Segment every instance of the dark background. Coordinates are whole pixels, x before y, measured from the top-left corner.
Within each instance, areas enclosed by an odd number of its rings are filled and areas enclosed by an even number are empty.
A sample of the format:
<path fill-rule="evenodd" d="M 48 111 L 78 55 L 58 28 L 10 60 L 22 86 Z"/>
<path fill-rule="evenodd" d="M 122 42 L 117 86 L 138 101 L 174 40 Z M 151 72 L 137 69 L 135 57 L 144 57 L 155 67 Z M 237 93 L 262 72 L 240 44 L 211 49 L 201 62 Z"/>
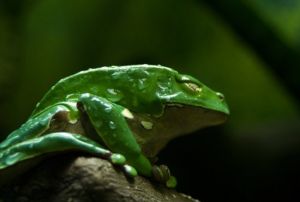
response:
<path fill-rule="evenodd" d="M 131 0 L 127 1 L 95 0 L 85 1 L 81 0 L 27 0 L 21 1 L 0 1 L 0 133 L 2 138 L 25 121 L 42 95 L 59 79 L 83 69 L 107 65 L 120 65 L 144 63 L 165 65 L 194 76 L 212 88 L 224 93 L 231 110 L 231 115 L 227 123 L 221 126 L 206 129 L 173 141 L 168 146 L 160 155 L 162 162 L 167 163 L 179 181 L 178 190 L 206 202 L 215 201 L 299 201 L 300 118 L 299 110 L 300 74 L 300 0 L 241 0 L 237 1 L 207 0 L 148 0 Z"/>

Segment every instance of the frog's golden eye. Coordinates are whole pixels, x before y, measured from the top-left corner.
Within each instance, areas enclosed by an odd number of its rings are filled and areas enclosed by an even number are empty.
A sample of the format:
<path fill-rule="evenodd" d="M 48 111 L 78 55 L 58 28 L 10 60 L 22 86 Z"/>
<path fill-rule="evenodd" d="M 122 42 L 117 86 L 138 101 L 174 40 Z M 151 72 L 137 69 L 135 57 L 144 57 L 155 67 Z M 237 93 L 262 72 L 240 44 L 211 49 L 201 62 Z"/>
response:
<path fill-rule="evenodd" d="M 185 87 L 186 87 L 193 92 L 198 93 L 200 93 L 202 90 L 203 89 L 196 84 L 194 83 L 184 83 Z"/>

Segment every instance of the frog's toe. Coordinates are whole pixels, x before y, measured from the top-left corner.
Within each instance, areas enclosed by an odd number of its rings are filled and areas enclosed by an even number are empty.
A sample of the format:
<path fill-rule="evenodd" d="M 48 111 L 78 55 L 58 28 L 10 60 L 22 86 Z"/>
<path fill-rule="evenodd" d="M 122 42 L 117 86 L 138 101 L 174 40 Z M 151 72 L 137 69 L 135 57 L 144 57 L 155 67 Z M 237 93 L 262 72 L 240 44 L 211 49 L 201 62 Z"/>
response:
<path fill-rule="evenodd" d="M 126 159 L 123 155 L 119 154 L 114 154 L 116 153 L 112 154 L 110 157 L 110 160 L 113 164 L 118 165 L 124 165 L 126 161 Z"/>
<path fill-rule="evenodd" d="M 130 177 L 134 177 L 138 175 L 138 174 L 135 168 L 127 164 L 126 163 L 123 167 L 125 174 Z"/>
<path fill-rule="evenodd" d="M 175 188 L 177 185 L 177 181 L 175 177 L 174 176 L 170 176 L 169 180 L 166 181 L 166 186 L 169 188 Z"/>
<path fill-rule="evenodd" d="M 177 181 L 175 177 L 171 175 L 171 173 L 169 169 L 166 165 L 159 165 L 161 166 L 154 165 L 152 168 L 152 173 L 154 180 L 155 180 L 161 183 L 166 184 L 167 187 L 171 188 L 175 188 L 177 184 Z"/>
<path fill-rule="evenodd" d="M 161 165 L 159 166 L 155 165 L 152 167 L 152 171 L 153 177 L 154 179 L 159 182 L 164 183 L 168 181 L 171 175 L 170 172 L 169 168 L 165 165 Z"/>

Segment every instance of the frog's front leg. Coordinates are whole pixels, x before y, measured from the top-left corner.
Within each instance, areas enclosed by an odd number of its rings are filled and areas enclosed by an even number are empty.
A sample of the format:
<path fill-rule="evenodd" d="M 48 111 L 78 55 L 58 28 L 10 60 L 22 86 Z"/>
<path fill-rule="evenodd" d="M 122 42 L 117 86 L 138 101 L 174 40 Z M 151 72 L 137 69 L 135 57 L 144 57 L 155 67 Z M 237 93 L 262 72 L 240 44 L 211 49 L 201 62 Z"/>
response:
<path fill-rule="evenodd" d="M 148 159 L 142 154 L 141 150 L 124 117 L 124 112 L 125 108 L 106 99 L 101 97 L 96 96 L 86 93 L 81 96 L 79 100 L 79 107 L 83 112 L 87 113 L 91 123 L 99 136 L 99 140 L 103 141 L 106 146 L 112 151 L 121 154 L 125 156 L 129 164 L 136 168 L 140 174 L 151 177 L 152 172 L 152 166 Z"/>
<path fill-rule="evenodd" d="M 174 177 L 170 175 L 170 171 L 163 166 L 157 166 L 153 167 L 147 157 L 143 155 L 141 149 L 134 136 L 131 130 L 126 121 L 125 117 L 129 118 L 133 118 L 128 109 L 125 108 L 117 104 L 111 102 L 104 98 L 93 95 L 86 93 L 80 97 L 79 109 L 87 113 L 90 120 L 96 131 L 103 141 L 107 147 L 113 151 L 124 155 L 130 165 L 137 169 L 138 173 L 139 173 L 145 176 L 152 177 L 156 180 L 166 184 L 169 187 L 176 187 L 176 181 Z"/>

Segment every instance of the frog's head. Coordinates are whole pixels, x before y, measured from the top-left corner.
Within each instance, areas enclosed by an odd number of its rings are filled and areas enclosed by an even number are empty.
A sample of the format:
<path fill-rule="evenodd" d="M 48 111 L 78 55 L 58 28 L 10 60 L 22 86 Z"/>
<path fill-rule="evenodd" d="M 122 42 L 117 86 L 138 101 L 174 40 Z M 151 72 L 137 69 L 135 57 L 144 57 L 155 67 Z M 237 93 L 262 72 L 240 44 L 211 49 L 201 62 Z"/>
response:
<path fill-rule="evenodd" d="M 142 143 L 143 152 L 148 156 L 155 156 L 161 148 L 171 140 L 178 136 L 190 133 L 196 130 L 210 126 L 221 124 L 226 120 L 229 114 L 229 110 L 224 98 L 223 94 L 214 91 L 193 77 L 186 75 L 180 74 L 172 69 L 161 67 L 159 67 L 162 73 L 160 74 L 156 73 L 157 76 L 155 82 L 157 88 L 156 95 L 159 101 L 163 106 L 163 113 L 157 117 L 153 117 L 148 120 L 144 116 L 147 122 L 151 123 L 151 127 L 144 127 L 149 130 L 140 130 L 135 132 L 141 135 L 140 139 Z"/>
<path fill-rule="evenodd" d="M 161 118 L 163 122 L 171 122 L 175 125 L 177 120 L 180 127 L 176 128 L 175 130 L 180 132 L 180 134 L 188 133 L 198 129 L 223 123 L 229 114 L 229 110 L 224 95 L 211 89 L 192 76 L 180 74 L 174 70 L 169 76 L 168 82 L 161 82 L 158 84 L 160 89 L 158 95 L 164 104 L 164 114 Z"/>
<path fill-rule="evenodd" d="M 188 75 L 180 74 L 176 72 L 173 76 L 173 80 L 172 85 L 168 87 L 170 88 L 169 94 L 164 94 L 166 95 L 161 94 L 161 97 L 166 101 L 167 105 L 178 104 L 186 105 L 198 108 L 202 108 L 206 110 L 214 112 L 224 116 L 225 118 L 229 113 L 229 109 L 224 96 L 222 93 L 214 91 L 202 83 L 194 77 Z"/>

